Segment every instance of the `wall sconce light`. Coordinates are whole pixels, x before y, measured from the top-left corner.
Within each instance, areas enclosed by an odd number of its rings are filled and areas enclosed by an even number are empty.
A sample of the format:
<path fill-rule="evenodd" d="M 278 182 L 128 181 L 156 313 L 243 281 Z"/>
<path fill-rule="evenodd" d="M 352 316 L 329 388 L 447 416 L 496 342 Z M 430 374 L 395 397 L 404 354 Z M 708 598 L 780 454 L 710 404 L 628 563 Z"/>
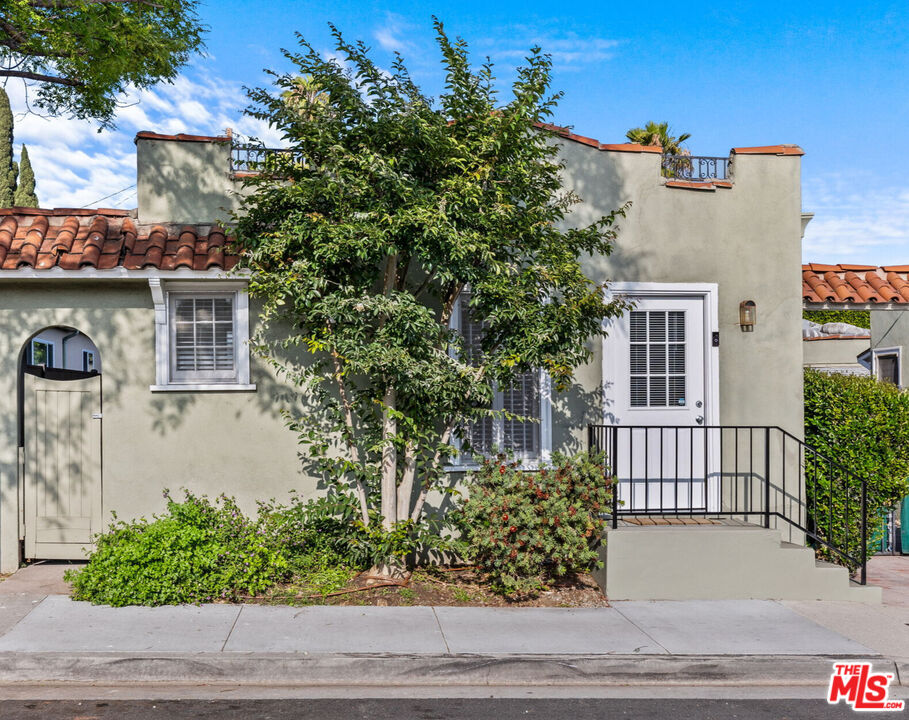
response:
<path fill-rule="evenodd" d="M 756 323 L 756 305 L 754 301 L 750 300 L 745 300 L 740 303 L 739 311 L 740 327 L 743 332 L 752 332 Z"/>

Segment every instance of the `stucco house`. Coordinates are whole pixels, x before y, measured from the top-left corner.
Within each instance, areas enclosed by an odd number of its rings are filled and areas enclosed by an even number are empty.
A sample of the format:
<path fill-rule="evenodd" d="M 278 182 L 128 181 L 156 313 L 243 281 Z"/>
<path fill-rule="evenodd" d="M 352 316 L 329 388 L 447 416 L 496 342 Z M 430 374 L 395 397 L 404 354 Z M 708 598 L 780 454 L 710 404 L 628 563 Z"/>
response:
<path fill-rule="evenodd" d="M 635 308 L 611 326 L 607 341 L 594 343 L 591 363 L 579 369 L 573 390 L 556 396 L 543 373 L 532 373 L 495 401 L 537 422 L 496 422 L 482 429 L 490 443 L 512 450 L 530 467 L 556 450 L 576 451 L 594 444 L 607 449 L 620 483 L 604 578 L 612 597 L 852 597 L 844 569 L 816 569 L 813 551 L 782 548 L 779 537 L 803 545 L 806 537 L 801 352 L 800 240 L 806 219 L 801 208 L 799 147 L 790 145 L 734 148 L 726 158 L 689 157 L 672 172 L 659 148 L 605 143 L 558 128 L 565 183 L 584 199 L 569 219 L 581 225 L 631 200 L 614 255 L 586 259 L 589 273 L 635 301 Z M 0 356 L 4 369 L 0 387 L 0 571 L 12 571 L 23 558 L 77 558 L 115 511 L 122 520 L 156 512 L 165 488 L 232 494 L 249 510 L 256 500 L 317 493 L 317 479 L 306 475 L 294 435 L 286 429 L 279 411 L 297 406 L 296 392 L 250 352 L 246 342 L 257 323 L 257 303 L 246 296 L 244 276 L 230 272 L 237 259 L 225 253 L 226 223 L 252 150 L 235 145 L 231 138 L 141 133 L 136 136 L 138 207 L 134 210 L 0 209 Z M 645 527 L 653 516 L 666 519 L 662 527 Z"/>
<path fill-rule="evenodd" d="M 850 354 L 855 353 L 853 362 L 878 379 L 902 387 L 909 387 L 909 371 L 904 367 L 909 349 L 909 293 L 909 265 L 876 266 L 851 264 L 826 264 L 811 263 L 802 266 L 804 308 L 808 310 L 823 309 L 870 310 L 870 329 L 863 341 L 850 343 L 840 351 L 838 356 L 842 362 L 848 362 Z M 806 348 L 806 361 L 809 356 Z"/>

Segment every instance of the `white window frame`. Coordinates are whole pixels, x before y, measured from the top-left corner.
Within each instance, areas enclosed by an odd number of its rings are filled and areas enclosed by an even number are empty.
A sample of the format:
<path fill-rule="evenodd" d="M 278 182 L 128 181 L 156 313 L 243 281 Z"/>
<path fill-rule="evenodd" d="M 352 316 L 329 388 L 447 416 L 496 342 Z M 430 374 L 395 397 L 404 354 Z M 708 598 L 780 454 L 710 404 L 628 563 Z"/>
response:
<path fill-rule="evenodd" d="M 880 356 L 895 356 L 897 364 L 897 377 L 898 381 L 896 387 L 902 388 L 903 366 L 901 352 L 903 347 L 899 346 L 893 346 L 895 347 L 877 348 L 872 349 L 872 375 L 876 381 L 881 382 L 879 375 L 879 360 Z"/>
<path fill-rule="evenodd" d="M 154 392 L 255 391 L 256 385 L 250 383 L 249 338 L 249 305 L 246 281 L 162 282 L 161 278 L 149 278 L 149 284 L 155 309 L 155 327 L 156 331 L 155 350 L 156 382 L 149 389 Z M 172 309 L 174 296 L 221 296 L 233 294 L 235 371 L 233 379 L 205 381 L 179 379 L 172 376 Z"/>
<path fill-rule="evenodd" d="M 534 470 L 550 461 L 552 452 L 552 381 L 549 374 L 540 368 L 539 375 L 540 418 L 540 452 L 537 458 L 517 458 L 521 469 Z M 451 463 L 444 467 L 445 472 L 464 472 L 476 470 L 480 467 L 471 456 L 461 453 L 461 438 L 453 438 L 451 443 L 457 449 Z M 461 305 L 461 295 L 456 299 L 449 323 L 449 328 L 460 333 Z M 504 421 L 501 417 L 493 418 L 495 443 L 499 444 L 503 441 Z M 456 349 L 450 348 L 449 352 L 453 357 Z M 500 395 L 502 391 L 496 390 L 496 396 Z"/>
<path fill-rule="evenodd" d="M 57 357 L 56 342 L 39 337 L 35 337 L 30 341 L 29 350 L 29 360 L 30 364 L 34 365 L 34 352 L 35 342 L 40 343 L 50 348 L 50 363 L 43 366 L 47 368 L 56 368 L 56 355 Z"/>
<path fill-rule="evenodd" d="M 95 356 L 97 352 L 93 350 L 83 349 L 82 352 L 82 365 L 83 371 L 91 372 L 92 370 L 87 370 L 87 356 L 90 355 Z M 96 358 L 93 357 L 93 363 L 96 363 Z M 97 370 L 96 366 L 93 370 Z"/>

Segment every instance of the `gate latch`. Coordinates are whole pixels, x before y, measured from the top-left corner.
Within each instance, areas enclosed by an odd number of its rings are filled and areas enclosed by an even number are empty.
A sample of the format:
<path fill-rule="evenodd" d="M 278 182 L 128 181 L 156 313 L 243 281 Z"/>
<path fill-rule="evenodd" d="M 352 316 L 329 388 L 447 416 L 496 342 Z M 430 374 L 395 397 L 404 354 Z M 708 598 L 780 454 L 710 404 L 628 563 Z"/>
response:
<path fill-rule="evenodd" d="M 102 419 L 103 415 L 104 414 L 99 412 L 97 413 L 92 413 L 91 418 L 97 420 Z"/>

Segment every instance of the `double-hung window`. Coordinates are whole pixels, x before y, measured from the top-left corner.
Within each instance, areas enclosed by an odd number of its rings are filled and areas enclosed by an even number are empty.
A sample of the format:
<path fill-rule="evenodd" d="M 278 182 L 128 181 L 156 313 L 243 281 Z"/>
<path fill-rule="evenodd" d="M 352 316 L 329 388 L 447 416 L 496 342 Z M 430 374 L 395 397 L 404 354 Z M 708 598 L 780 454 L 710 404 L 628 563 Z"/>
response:
<path fill-rule="evenodd" d="M 156 383 L 152 390 L 242 390 L 255 389 L 249 383 L 248 316 L 248 298 L 244 289 L 233 284 L 222 286 L 214 283 L 196 287 L 178 283 L 165 283 L 163 291 L 156 293 L 153 286 L 157 317 L 157 355 Z"/>
<path fill-rule="evenodd" d="M 507 452 L 522 463 L 531 464 L 547 459 L 551 450 L 550 395 L 550 383 L 548 375 L 541 369 L 518 374 L 509 386 L 495 388 L 491 409 L 502 413 L 476 420 L 463 429 L 463 435 L 470 445 L 456 460 L 458 465 L 473 465 L 473 455 L 490 456 L 495 450 Z M 482 324 L 474 321 L 469 314 L 469 294 L 464 292 L 456 303 L 452 321 L 453 328 L 462 334 L 463 350 L 469 360 L 479 355 L 483 334 Z M 523 419 L 510 418 L 505 415 L 517 416 Z"/>

